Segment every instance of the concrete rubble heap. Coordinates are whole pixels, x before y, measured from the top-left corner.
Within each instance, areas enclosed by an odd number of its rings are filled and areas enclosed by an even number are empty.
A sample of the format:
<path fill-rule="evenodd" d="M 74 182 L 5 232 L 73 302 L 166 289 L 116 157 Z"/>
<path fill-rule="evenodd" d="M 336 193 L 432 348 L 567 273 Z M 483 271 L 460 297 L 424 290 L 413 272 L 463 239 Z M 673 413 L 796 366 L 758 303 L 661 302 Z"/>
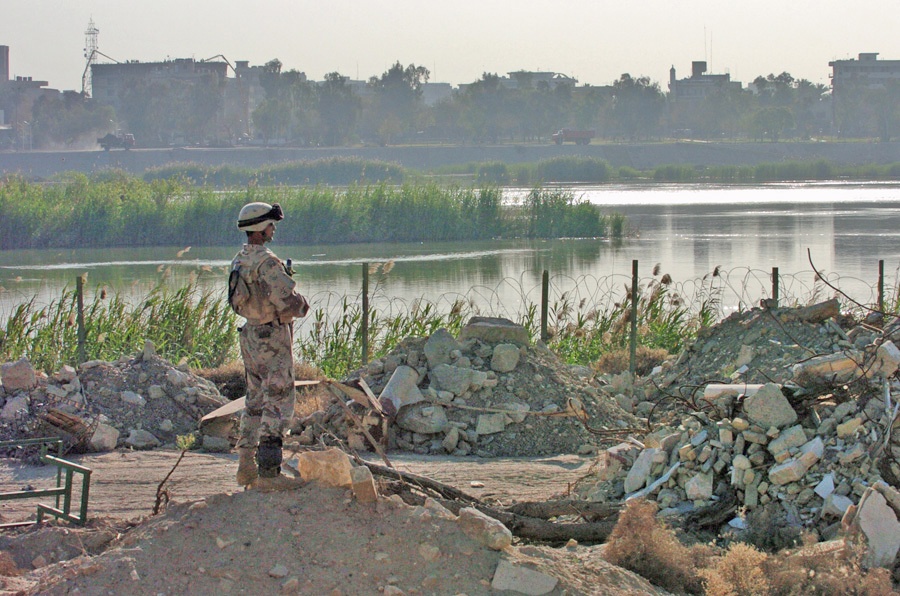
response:
<path fill-rule="evenodd" d="M 870 325 L 860 325 L 845 333 L 833 317 L 808 322 L 794 317 L 789 308 L 778 312 L 757 309 L 738 314 L 715 329 L 708 330 L 668 373 L 660 374 L 653 387 L 660 391 L 654 399 L 650 385 L 644 385 L 644 400 L 632 400 L 636 411 L 645 403 L 659 401 L 663 393 L 680 395 L 693 411 L 677 420 L 656 426 L 652 432 L 606 449 L 599 457 L 605 465 L 576 489 L 583 498 L 596 501 L 618 501 L 641 497 L 657 501 L 663 516 L 681 515 L 713 505 L 735 494 L 742 515 L 729 522 L 734 528 L 746 528 L 746 514 L 763 507 L 775 507 L 796 527 L 814 531 L 822 541 L 842 536 L 864 536 L 870 564 L 892 567 L 900 544 L 900 495 L 896 484 L 900 474 L 900 427 L 898 413 L 900 352 L 892 340 L 898 323 L 890 320 L 881 332 Z M 770 358 L 747 367 L 761 348 L 770 351 Z M 748 377 L 762 370 L 764 378 L 777 379 L 781 382 L 748 382 Z M 791 334 L 812 339 L 805 347 L 785 339 Z M 771 355 L 772 346 L 782 346 L 781 355 Z M 612 398 L 615 391 L 611 383 L 604 388 Z M 690 385 L 691 393 L 678 393 L 679 388 Z M 792 324 L 790 331 L 778 326 Z"/>
<path fill-rule="evenodd" d="M 618 429 L 634 427 L 638 421 L 611 400 L 603 399 L 588 375 L 580 375 L 543 346 L 532 346 L 525 329 L 506 320 L 475 317 L 456 338 L 443 328 L 426 338 L 407 338 L 394 350 L 343 381 L 349 385 L 362 378 L 378 398 L 383 412 L 392 422 L 388 447 L 423 454 L 475 455 L 484 457 L 525 456 L 596 452 L 596 439 L 575 414 L 586 411 L 591 427 Z M 297 428 L 302 443 L 312 444 L 329 433 L 346 438 L 353 448 L 367 449 L 363 434 L 345 417 L 341 407 L 334 406 L 301 419 Z M 380 419 L 369 415 L 366 420 L 376 427 Z"/>
<path fill-rule="evenodd" d="M 49 376 L 35 370 L 27 359 L 0 365 L 0 440 L 60 436 L 66 441 L 68 450 L 101 452 L 123 447 L 146 449 L 164 445 L 174 445 L 177 436 L 195 433 L 198 419 L 207 412 L 227 402 L 212 383 L 191 373 L 187 367 L 174 367 L 156 354 L 150 342 L 141 353 L 112 362 L 89 361 L 76 368 L 68 366 Z"/>

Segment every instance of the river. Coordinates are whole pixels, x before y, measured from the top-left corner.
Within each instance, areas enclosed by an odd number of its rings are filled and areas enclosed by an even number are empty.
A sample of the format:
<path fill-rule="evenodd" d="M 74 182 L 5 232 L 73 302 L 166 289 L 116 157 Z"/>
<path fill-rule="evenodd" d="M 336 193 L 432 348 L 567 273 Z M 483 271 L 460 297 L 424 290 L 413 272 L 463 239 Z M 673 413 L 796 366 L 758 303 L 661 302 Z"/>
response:
<path fill-rule="evenodd" d="M 749 305 L 771 292 L 770 274 L 774 266 L 780 270 L 780 294 L 807 299 L 812 295 L 829 297 L 834 291 L 821 284 L 814 286 L 813 265 L 858 302 L 873 303 L 879 263 L 883 259 L 887 288 L 894 287 L 900 263 L 900 183 L 826 183 L 778 184 L 748 187 L 698 185 L 588 186 L 571 188 L 578 197 L 625 215 L 635 234 L 619 242 L 589 239 L 444 243 L 287 246 L 275 242 L 270 246 L 281 258 L 292 258 L 302 292 L 332 305 L 339 295 L 359 296 L 363 263 L 392 263 L 386 275 L 381 268 L 370 280 L 373 293 L 407 304 L 420 297 L 440 303 L 463 297 L 479 304 L 485 314 L 513 314 L 526 302 L 539 302 L 541 272 L 549 271 L 554 298 L 563 293 L 595 301 L 628 285 L 634 259 L 644 282 L 668 274 L 689 300 L 704 292 L 704 283 L 724 284 L 723 309 Z M 137 297 L 163 278 L 176 285 L 199 273 L 201 282 L 215 288 L 224 284 L 224 271 L 242 238 L 234 229 L 232 246 L 81 250 L 0 251 L 0 321 L 15 304 L 35 297 L 40 304 L 54 299 L 82 273 L 88 273 L 88 289 L 103 287 Z M 508 189 L 505 195 L 512 201 L 527 190 Z M 289 212 L 281 226 L 290 226 Z"/>

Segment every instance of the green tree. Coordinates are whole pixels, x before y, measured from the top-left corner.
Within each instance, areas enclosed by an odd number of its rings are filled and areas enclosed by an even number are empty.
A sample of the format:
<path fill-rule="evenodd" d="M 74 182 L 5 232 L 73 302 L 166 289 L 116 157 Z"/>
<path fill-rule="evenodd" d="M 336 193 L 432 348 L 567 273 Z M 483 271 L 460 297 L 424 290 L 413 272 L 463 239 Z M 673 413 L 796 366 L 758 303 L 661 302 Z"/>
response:
<path fill-rule="evenodd" d="M 793 116 L 790 110 L 785 107 L 764 107 L 754 112 L 750 120 L 750 130 L 752 137 L 758 140 L 768 139 L 773 142 L 777 142 L 786 130 L 788 130 L 794 126 Z"/>
<path fill-rule="evenodd" d="M 61 145 L 68 147 L 79 146 L 95 146 L 97 137 L 109 131 L 111 122 L 115 120 L 115 113 L 112 107 L 100 105 L 91 101 L 81 92 L 67 91 L 58 96 L 41 95 L 33 106 L 32 131 L 34 148 L 49 148 Z"/>
<path fill-rule="evenodd" d="M 648 77 L 633 78 L 630 74 L 624 73 L 613 85 L 614 102 L 611 114 L 616 131 L 623 136 L 631 139 L 644 138 L 658 132 L 664 107 L 664 97 L 657 83 L 651 83 Z"/>
<path fill-rule="evenodd" d="M 405 67 L 398 61 L 380 77 L 372 76 L 367 84 L 374 94 L 371 115 L 373 119 L 369 124 L 370 130 L 374 130 L 382 143 L 388 144 L 394 141 L 403 132 L 411 132 L 416 121 L 416 113 L 421 102 L 422 86 L 429 80 L 430 72 L 424 67 L 411 64 Z"/>
<path fill-rule="evenodd" d="M 319 85 L 317 97 L 317 107 L 324 131 L 323 140 L 324 144 L 331 146 L 339 145 L 347 140 L 357 121 L 361 107 L 361 103 L 347 84 L 348 78 L 336 72 L 325 74 L 325 80 Z"/>

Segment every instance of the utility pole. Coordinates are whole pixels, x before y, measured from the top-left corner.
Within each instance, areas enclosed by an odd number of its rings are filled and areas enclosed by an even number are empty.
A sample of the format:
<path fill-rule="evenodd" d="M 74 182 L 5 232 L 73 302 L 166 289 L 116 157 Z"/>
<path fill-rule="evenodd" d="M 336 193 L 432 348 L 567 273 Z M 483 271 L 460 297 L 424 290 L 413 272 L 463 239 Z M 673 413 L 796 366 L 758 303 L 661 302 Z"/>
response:
<path fill-rule="evenodd" d="M 82 82 L 82 94 L 92 95 L 92 89 L 91 66 L 95 60 L 98 49 L 98 43 L 99 29 L 95 26 L 92 17 L 85 32 L 85 37 L 84 58 L 87 60 Z"/>

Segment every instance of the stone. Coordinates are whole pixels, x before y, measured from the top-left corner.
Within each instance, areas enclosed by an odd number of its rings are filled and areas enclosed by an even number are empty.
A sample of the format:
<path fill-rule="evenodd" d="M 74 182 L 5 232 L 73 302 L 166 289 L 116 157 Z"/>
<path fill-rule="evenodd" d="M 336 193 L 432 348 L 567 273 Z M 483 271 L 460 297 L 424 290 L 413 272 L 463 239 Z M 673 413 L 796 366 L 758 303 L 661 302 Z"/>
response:
<path fill-rule="evenodd" d="M 516 594 L 524 594 L 530 596 L 540 596 L 552 592 L 558 584 L 558 579 L 546 574 L 521 565 L 516 565 L 504 558 L 499 561 L 491 583 L 491 588 L 499 592 L 508 592 Z"/>
<path fill-rule="evenodd" d="M 29 398 L 25 395 L 19 395 L 12 398 L 7 399 L 0 413 L 0 418 L 7 420 L 14 420 L 18 416 L 23 416 L 28 414 Z"/>
<path fill-rule="evenodd" d="M 440 364 L 429 371 L 429 377 L 434 388 L 439 391 L 448 391 L 458 396 L 462 394 L 469 389 L 473 379 L 473 370 L 469 368 L 460 368 L 456 366 L 444 364 Z"/>
<path fill-rule="evenodd" d="M 824 501 L 821 512 L 823 516 L 830 516 L 840 518 L 842 518 L 848 509 L 853 505 L 853 501 L 848 497 L 832 493 L 824 499 Z"/>
<path fill-rule="evenodd" d="M 815 357 L 793 366 L 792 371 L 794 381 L 800 386 L 815 385 L 828 385 L 848 382 L 861 376 L 862 370 L 858 363 L 865 361 L 863 355 L 857 351 L 851 351 L 846 353 L 841 352 Z"/>
<path fill-rule="evenodd" d="M 834 477 L 832 473 L 830 473 L 825 475 L 821 481 L 817 485 L 814 490 L 815 494 L 819 496 L 820 498 L 825 499 L 835 491 Z"/>
<path fill-rule="evenodd" d="M 837 425 L 836 431 L 839 438 L 844 438 L 853 435 L 862 424 L 862 418 L 856 417 Z"/>
<path fill-rule="evenodd" d="M 466 535 L 483 545 L 494 550 L 502 550 L 512 544 L 512 536 L 511 531 L 499 521 L 487 515 L 472 507 L 465 507 L 460 510 L 458 520 L 459 527 Z"/>
<path fill-rule="evenodd" d="M 713 475 L 709 473 L 698 474 L 691 478 L 685 485 L 685 492 L 688 499 L 695 501 L 704 501 L 709 499 L 713 493 Z"/>
<path fill-rule="evenodd" d="M 396 419 L 397 425 L 406 430 L 417 433 L 424 434 L 434 434 L 444 432 L 450 425 L 443 406 L 421 402 L 404 408 L 397 414 Z"/>
<path fill-rule="evenodd" d="M 754 394 L 746 398 L 743 403 L 743 409 L 750 421 L 766 429 L 772 426 L 779 428 L 784 428 L 797 422 L 797 414 L 783 394 L 779 386 L 773 383 L 767 383 Z"/>
<path fill-rule="evenodd" d="M 804 462 L 799 459 L 791 459 L 782 464 L 777 465 L 771 468 L 768 473 L 769 480 L 774 484 L 778 485 L 782 485 L 797 481 L 803 478 L 809 468 Z"/>
<path fill-rule="evenodd" d="M 37 379 L 35 371 L 29 360 L 23 357 L 17 361 L 4 363 L 0 367 L 0 382 L 5 390 L 9 393 L 25 390 L 26 391 L 35 387 L 37 383 Z"/>
<path fill-rule="evenodd" d="M 520 352 L 518 347 L 513 344 L 499 344 L 494 348 L 490 366 L 493 371 L 500 373 L 505 373 L 513 371 L 518 364 L 520 357 Z"/>
<path fill-rule="evenodd" d="M 468 339 L 477 339 L 489 344 L 510 343 L 520 346 L 526 346 L 530 344 L 530 339 L 527 331 L 524 327 L 504 318 L 473 316 L 461 330 L 459 336 L 460 341 Z"/>
<path fill-rule="evenodd" d="M 77 373 L 75 369 L 71 366 L 67 365 L 63 365 L 57 373 L 55 373 L 54 378 L 59 382 L 65 384 L 72 383 L 77 380 Z"/>
<path fill-rule="evenodd" d="M 456 449 L 459 442 L 459 430 L 456 426 L 451 426 L 442 440 L 441 445 L 445 452 L 452 453 Z"/>
<path fill-rule="evenodd" d="M 440 328 L 429 337 L 424 346 L 424 352 L 429 368 L 433 368 L 441 364 L 450 364 L 451 360 L 451 352 L 460 348 L 459 343 L 445 328 Z"/>
<path fill-rule="evenodd" d="M 492 434 L 504 431 L 507 425 L 508 415 L 501 413 L 490 413 L 486 414 L 480 414 L 477 419 L 475 433 L 480 436 Z"/>
<path fill-rule="evenodd" d="M 531 410 L 528 404 L 517 402 L 509 402 L 511 403 L 502 404 L 500 408 L 507 411 L 509 417 L 513 423 L 523 423 L 527 417 L 527 413 Z"/>
<path fill-rule="evenodd" d="M 876 374 L 884 378 L 888 378 L 895 374 L 900 366 L 900 350 L 892 341 L 888 340 L 883 343 L 877 348 L 875 361 L 868 372 L 869 376 Z"/>
<path fill-rule="evenodd" d="M 162 386 L 154 384 L 149 386 L 148 391 L 148 397 L 151 399 L 159 399 L 165 397 L 166 394 Z"/>
<path fill-rule="evenodd" d="M 231 442 L 226 438 L 204 434 L 202 440 L 202 447 L 204 451 L 211 453 L 222 453 L 229 452 L 232 447 Z"/>
<path fill-rule="evenodd" d="M 870 487 L 866 489 L 855 510 L 848 509 L 847 514 L 854 516 L 848 525 L 852 528 L 856 528 L 865 536 L 867 549 L 864 560 L 868 567 L 878 566 L 890 569 L 894 564 L 900 544 L 900 523 L 894 510 L 890 507 L 882 494 Z"/>
<path fill-rule="evenodd" d="M 125 440 L 125 444 L 130 447 L 140 450 L 151 449 L 160 445 L 160 441 L 150 432 L 142 429 L 132 429 Z"/>
<path fill-rule="evenodd" d="M 388 416 L 394 416 L 405 406 L 424 401 L 424 396 L 417 386 L 419 377 L 417 370 L 407 366 L 398 366 L 394 371 L 379 397 L 380 404 Z"/>
<path fill-rule="evenodd" d="M 807 442 L 807 437 L 801 425 L 795 425 L 785 430 L 775 439 L 770 442 L 767 447 L 770 453 L 774 455 L 788 450 L 792 448 L 799 447 Z"/>
<path fill-rule="evenodd" d="M 120 395 L 123 402 L 128 404 L 137 406 L 142 407 L 146 405 L 146 400 L 142 396 L 137 393 L 130 391 L 123 391 Z"/>
<path fill-rule="evenodd" d="M 368 467 L 364 466 L 358 466 L 351 470 L 351 487 L 357 501 L 363 503 L 370 503 L 377 502 L 378 498 L 378 494 L 373 475 Z"/>
<path fill-rule="evenodd" d="M 348 456 L 338 448 L 333 448 L 323 451 L 308 451 L 298 454 L 298 469 L 304 481 L 316 480 L 327 486 L 347 487 L 352 485 L 351 471 L 353 467 Z"/>
<path fill-rule="evenodd" d="M 654 456 L 661 451 L 658 449 L 651 448 L 643 450 L 633 464 L 626 477 L 624 485 L 624 489 L 626 493 L 631 493 L 643 488 L 649 478 Z"/>
<path fill-rule="evenodd" d="M 89 450 L 93 452 L 105 452 L 114 450 L 116 448 L 120 432 L 115 428 L 107 424 L 100 422 L 96 428 L 88 443 Z"/>
<path fill-rule="evenodd" d="M 280 563 L 275 565 L 268 571 L 268 575 L 274 578 L 278 578 L 278 579 L 286 577 L 288 574 L 288 570 L 286 566 Z"/>

